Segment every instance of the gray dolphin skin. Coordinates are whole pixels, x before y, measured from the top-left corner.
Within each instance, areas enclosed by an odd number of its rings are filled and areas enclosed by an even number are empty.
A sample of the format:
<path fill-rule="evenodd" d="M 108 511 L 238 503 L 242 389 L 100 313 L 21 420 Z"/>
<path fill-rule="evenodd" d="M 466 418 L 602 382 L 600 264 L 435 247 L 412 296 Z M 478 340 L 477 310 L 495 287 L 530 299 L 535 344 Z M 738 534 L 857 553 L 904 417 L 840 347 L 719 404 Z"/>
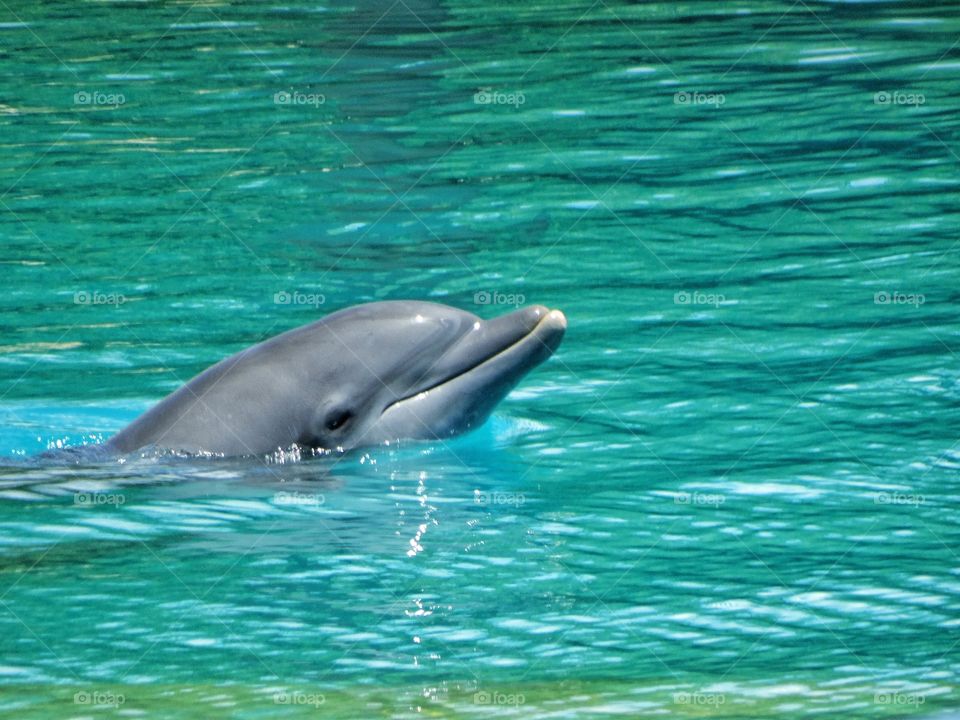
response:
<path fill-rule="evenodd" d="M 490 320 L 445 305 L 415 301 L 387 301 L 354 306 L 260 343 L 218 362 L 151 408 L 106 442 L 107 449 L 126 454 L 145 448 L 227 456 L 262 455 L 297 445 L 317 449 L 342 450 L 406 439 L 442 439 L 477 428 L 525 374 L 548 358 L 560 343 L 567 325 L 563 313 L 536 304 Z"/>

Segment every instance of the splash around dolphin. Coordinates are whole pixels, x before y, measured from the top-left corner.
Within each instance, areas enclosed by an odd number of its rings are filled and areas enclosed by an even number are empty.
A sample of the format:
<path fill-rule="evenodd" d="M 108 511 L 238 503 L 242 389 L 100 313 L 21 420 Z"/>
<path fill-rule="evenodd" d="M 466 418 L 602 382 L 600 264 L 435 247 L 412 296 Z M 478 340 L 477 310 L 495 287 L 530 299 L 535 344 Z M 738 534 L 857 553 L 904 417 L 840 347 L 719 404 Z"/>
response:
<path fill-rule="evenodd" d="M 155 405 L 107 441 L 104 448 L 123 455 L 147 448 L 186 453 L 230 456 L 263 455 L 294 446 L 336 451 L 406 439 L 437 440 L 466 432 L 481 425 L 497 405 L 526 374 L 549 357 L 560 343 L 567 325 L 563 313 L 536 304 L 490 320 L 445 305 L 416 301 L 385 301 L 351 307 L 248 348 L 215 364 Z"/>

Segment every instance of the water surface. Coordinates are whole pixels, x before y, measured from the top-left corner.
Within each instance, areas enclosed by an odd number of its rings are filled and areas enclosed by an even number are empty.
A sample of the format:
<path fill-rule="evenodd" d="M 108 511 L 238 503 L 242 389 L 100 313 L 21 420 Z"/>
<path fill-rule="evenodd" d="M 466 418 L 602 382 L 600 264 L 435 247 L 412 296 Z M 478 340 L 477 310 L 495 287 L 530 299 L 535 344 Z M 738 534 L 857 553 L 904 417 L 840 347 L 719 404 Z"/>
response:
<path fill-rule="evenodd" d="M 478 2 L 179 4 L 8 2 L 0 7 L 0 234 L 0 455 L 0 712 L 18 717 L 65 717 L 119 711 L 169 717 L 434 716 L 900 718 L 957 708 L 960 649 L 958 281 L 958 89 L 960 13 L 954 4 L 763 2 L 652 4 L 558 2 L 507 7 Z M 204 367 L 255 342 L 357 302 L 399 298 L 434 299 L 491 317 L 528 302 L 563 308 L 571 325 L 559 353 L 526 379 L 479 432 L 447 443 L 380 448 L 336 458 L 202 461 L 166 457 L 57 467 L 28 459 L 42 449 L 103 439 Z"/>

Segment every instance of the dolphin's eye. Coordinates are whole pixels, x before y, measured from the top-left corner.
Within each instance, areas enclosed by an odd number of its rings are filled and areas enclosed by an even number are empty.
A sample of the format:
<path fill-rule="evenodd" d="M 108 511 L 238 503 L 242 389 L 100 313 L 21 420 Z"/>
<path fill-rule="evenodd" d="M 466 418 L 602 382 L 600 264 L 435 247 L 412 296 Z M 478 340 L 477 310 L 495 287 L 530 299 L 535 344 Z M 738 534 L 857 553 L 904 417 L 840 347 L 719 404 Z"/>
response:
<path fill-rule="evenodd" d="M 335 409 L 328 414 L 325 423 L 326 428 L 331 431 L 337 430 L 344 426 L 352 417 L 351 411 L 346 409 Z"/>

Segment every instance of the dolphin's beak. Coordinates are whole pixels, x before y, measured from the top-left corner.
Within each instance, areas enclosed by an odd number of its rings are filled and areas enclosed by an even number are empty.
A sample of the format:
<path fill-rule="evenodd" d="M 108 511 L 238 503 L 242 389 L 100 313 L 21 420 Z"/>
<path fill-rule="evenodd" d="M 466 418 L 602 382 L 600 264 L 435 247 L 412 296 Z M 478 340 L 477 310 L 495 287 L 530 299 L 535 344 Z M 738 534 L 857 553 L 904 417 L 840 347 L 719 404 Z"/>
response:
<path fill-rule="evenodd" d="M 483 422 L 497 404 L 528 372 L 551 356 L 562 340 L 567 324 L 564 313 L 537 304 L 487 321 L 479 320 L 439 357 L 409 391 L 386 407 L 381 415 L 382 429 L 389 433 L 391 427 L 424 427 L 421 437 L 444 437 L 455 433 L 455 429 L 475 427 Z"/>
<path fill-rule="evenodd" d="M 541 305 L 534 305 L 485 322 L 483 332 L 492 342 L 499 336 L 508 341 L 504 347 L 519 341 L 532 334 L 545 343 L 553 343 L 550 347 L 551 352 L 557 347 L 566 328 L 566 318 L 560 310 L 551 310 Z"/>
<path fill-rule="evenodd" d="M 551 310 L 543 306 L 535 306 L 531 309 L 537 310 L 540 317 L 536 326 L 534 329 L 538 334 L 539 339 L 549 348 L 551 353 L 559 346 L 567 327 L 567 321 L 565 316 L 562 311 L 556 309 Z"/>
<path fill-rule="evenodd" d="M 552 311 L 543 305 L 535 305 L 486 321 L 480 321 L 445 352 L 432 369 L 441 383 L 473 370 L 503 353 L 510 354 L 512 361 L 517 362 L 525 355 L 536 359 L 535 365 L 546 359 L 558 347 L 566 327 L 566 319 L 561 311 Z"/>

